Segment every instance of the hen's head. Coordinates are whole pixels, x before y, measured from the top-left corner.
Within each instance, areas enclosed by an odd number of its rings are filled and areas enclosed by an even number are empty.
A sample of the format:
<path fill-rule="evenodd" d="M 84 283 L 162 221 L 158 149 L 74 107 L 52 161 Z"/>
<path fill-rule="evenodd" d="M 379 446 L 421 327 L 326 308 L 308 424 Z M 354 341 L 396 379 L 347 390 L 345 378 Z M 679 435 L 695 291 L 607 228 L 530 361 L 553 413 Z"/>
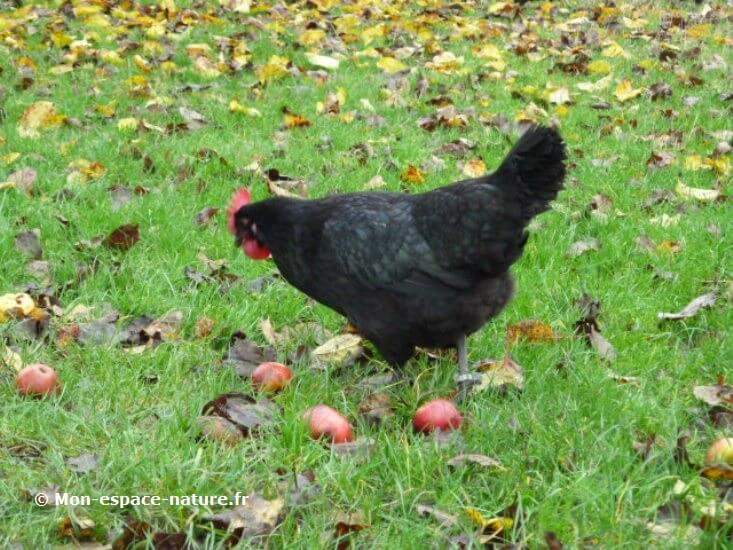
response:
<path fill-rule="evenodd" d="M 270 250 L 260 242 L 258 234 L 257 226 L 253 219 L 246 217 L 246 211 L 242 211 L 251 201 L 251 193 L 247 188 L 242 188 L 233 195 L 232 202 L 228 210 L 228 227 L 230 232 L 236 236 L 236 242 L 237 246 L 241 246 L 245 254 L 251 258 L 256 259 L 268 259 L 271 255 Z"/>

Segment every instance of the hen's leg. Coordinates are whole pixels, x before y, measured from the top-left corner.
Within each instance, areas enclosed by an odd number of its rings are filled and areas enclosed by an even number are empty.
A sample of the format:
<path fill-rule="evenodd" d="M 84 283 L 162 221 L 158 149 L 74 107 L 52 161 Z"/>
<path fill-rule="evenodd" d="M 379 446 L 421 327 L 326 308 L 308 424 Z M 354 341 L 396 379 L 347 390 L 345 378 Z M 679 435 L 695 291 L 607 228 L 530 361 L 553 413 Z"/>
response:
<path fill-rule="evenodd" d="M 458 352 L 459 368 L 459 373 L 456 377 L 456 381 L 459 387 L 459 400 L 466 398 L 473 386 L 481 382 L 481 377 L 477 374 L 469 372 L 466 337 L 467 336 L 463 335 L 457 340 L 456 347 Z"/>

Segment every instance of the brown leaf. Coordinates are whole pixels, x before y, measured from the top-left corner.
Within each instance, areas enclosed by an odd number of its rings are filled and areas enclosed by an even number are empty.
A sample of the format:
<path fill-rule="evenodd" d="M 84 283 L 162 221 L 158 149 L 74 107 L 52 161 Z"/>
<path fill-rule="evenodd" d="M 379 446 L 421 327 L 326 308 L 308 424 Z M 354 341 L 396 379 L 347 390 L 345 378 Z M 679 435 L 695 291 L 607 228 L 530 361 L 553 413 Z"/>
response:
<path fill-rule="evenodd" d="M 258 401 L 253 398 L 241 393 L 234 392 L 221 395 L 206 404 L 202 411 L 202 416 L 220 416 L 232 423 L 241 431 L 244 436 L 251 436 L 273 425 L 277 411 L 276 405 L 268 399 L 262 399 Z"/>
<path fill-rule="evenodd" d="M 203 339 L 208 337 L 212 332 L 215 325 L 215 321 L 211 319 L 206 316 L 203 316 L 197 320 L 195 331 L 195 335 L 197 339 Z"/>
<path fill-rule="evenodd" d="M 201 435 L 204 439 L 221 442 L 231 446 L 235 445 L 244 439 L 244 436 L 237 426 L 237 425 L 223 417 L 206 415 L 198 417 L 197 422 Z"/>
<path fill-rule="evenodd" d="M 673 93 L 672 89 L 670 85 L 664 82 L 658 82 L 654 84 L 649 88 L 651 100 L 655 101 L 661 98 L 671 97 Z"/>
<path fill-rule="evenodd" d="M 77 514 L 72 515 L 74 516 L 66 517 L 59 523 L 59 535 L 63 538 L 72 538 L 78 544 L 79 541 L 88 541 L 94 539 L 96 525 L 94 521 L 87 517 Z"/>
<path fill-rule="evenodd" d="M 215 216 L 219 213 L 220 209 L 213 207 L 208 207 L 196 214 L 196 223 L 200 226 L 204 226 L 208 225 Z"/>
<path fill-rule="evenodd" d="M 289 129 L 296 128 L 305 128 L 311 126 L 311 121 L 304 117 L 291 111 L 288 107 L 283 107 L 283 120 L 285 127 Z"/>
<path fill-rule="evenodd" d="M 250 340 L 243 335 L 237 334 L 233 339 L 225 364 L 234 366 L 236 374 L 244 378 L 250 378 L 255 368 L 260 364 L 264 362 L 273 361 L 277 360 L 275 349 L 271 347 L 263 348 Z"/>
<path fill-rule="evenodd" d="M 384 393 L 376 393 L 368 396 L 361 402 L 358 408 L 360 414 L 369 422 L 376 425 L 381 424 L 387 418 L 394 416 L 390 394 Z"/>
<path fill-rule="evenodd" d="M 658 313 L 657 317 L 661 320 L 678 320 L 690 318 L 699 313 L 702 309 L 712 307 L 716 303 L 718 296 L 718 292 L 714 291 L 697 297 L 693 300 L 679 312 L 675 313 Z"/>
<path fill-rule="evenodd" d="M 520 339 L 532 342 L 551 342 L 557 339 L 551 326 L 539 320 L 526 320 L 508 327 L 507 332 L 507 342 L 511 345 L 517 343 Z"/>
<path fill-rule="evenodd" d="M 230 510 L 202 517 L 202 521 L 213 524 L 217 529 L 224 530 L 231 534 L 227 545 L 233 545 L 241 540 L 260 539 L 267 536 L 274 531 L 284 518 L 285 510 L 285 501 L 280 497 L 268 500 L 257 494 L 246 496 L 245 503 Z"/>
<path fill-rule="evenodd" d="M 717 385 L 713 386 L 695 386 L 693 389 L 694 396 L 713 406 L 717 406 L 725 404 L 729 405 L 733 405 L 733 386 L 721 382 Z"/>
<path fill-rule="evenodd" d="M 448 460 L 446 464 L 451 468 L 455 468 L 469 464 L 472 464 L 480 466 L 484 468 L 492 468 L 500 470 L 506 470 L 499 460 L 482 454 L 459 454 Z"/>
<path fill-rule="evenodd" d="M 664 152 L 659 153 L 652 151 L 650 156 L 647 162 L 647 166 L 653 169 L 661 168 L 669 165 L 676 161 L 675 160 L 674 156 L 668 153 Z"/>
<path fill-rule="evenodd" d="M 117 228 L 110 233 L 102 243 L 109 248 L 119 250 L 128 250 L 140 240 L 139 226 L 136 224 L 126 224 Z"/>
<path fill-rule="evenodd" d="M 715 481 L 733 481 L 733 467 L 728 466 L 724 465 L 714 465 L 706 467 L 702 470 L 701 475 L 706 478 Z"/>
<path fill-rule="evenodd" d="M 269 169 L 265 171 L 269 191 L 274 195 L 295 198 L 306 198 L 308 195 L 308 185 L 306 181 L 302 179 L 298 179 L 283 175 L 276 169 Z"/>
<path fill-rule="evenodd" d="M 420 169 L 413 165 L 408 165 L 407 169 L 400 176 L 401 180 L 407 183 L 419 185 L 425 182 L 425 178 L 424 174 L 420 170 Z"/>
<path fill-rule="evenodd" d="M 19 189 L 29 195 L 32 193 L 37 177 L 37 172 L 32 168 L 23 168 L 10 174 L 7 179 Z"/>
<path fill-rule="evenodd" d="M 548 550 L 563 550 L 564 546 L 563 544 L 555 532 L 547 531 L 544 536 L 547 544 Z"/>
<path fill-rule="evenodd" d="M 369 523 L 365 520 L 364 515 L 360 512 L 348 513 L 340 512 L 340 511 L 335 514 L 334 523 L 335 521 L 335 537 L 339 539 L 353 533 L 360 531 L 369 527 Z M 342 542 L 341 541 L 338 546 L 340 550 L 349 546 L 342 546 Z"/>
<path fill-rule="evenodd" d="M 601 358 L 609 362 L 615 361 L 617 353 L 615 349 L 601 334 L 593 325 L 590 325 L 587 337 L 591 345 L 598 353 Z"/>
<path fill-rule="evenodd" d="M 34 228 L 34 229 L 20 233 L 16 235 L 15 244 L 17 250 L 26 255 L 34 259 L 40 259 L 43 254 L 40 238 L 40 229 Z"/>

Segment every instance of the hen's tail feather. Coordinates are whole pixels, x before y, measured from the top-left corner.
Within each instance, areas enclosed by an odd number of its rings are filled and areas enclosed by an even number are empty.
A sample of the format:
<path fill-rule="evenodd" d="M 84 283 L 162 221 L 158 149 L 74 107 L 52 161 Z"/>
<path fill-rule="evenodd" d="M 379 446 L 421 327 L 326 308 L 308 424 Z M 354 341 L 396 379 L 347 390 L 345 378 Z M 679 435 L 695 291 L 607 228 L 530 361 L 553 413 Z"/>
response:
<path fill-rule="evenodd" d="M 566 152 L 564 141 L 556 129 L 548 127 L 532 126 L 522 136 L 507 156 L 495 174 L 500 186 L 516 185 L 518 180 L 520 199 L 523 204 L 523 216 L 526 221 L 549 208 L 549 204 L 563 187 L 563 182 L 566 172 L 565 166 Z"/>

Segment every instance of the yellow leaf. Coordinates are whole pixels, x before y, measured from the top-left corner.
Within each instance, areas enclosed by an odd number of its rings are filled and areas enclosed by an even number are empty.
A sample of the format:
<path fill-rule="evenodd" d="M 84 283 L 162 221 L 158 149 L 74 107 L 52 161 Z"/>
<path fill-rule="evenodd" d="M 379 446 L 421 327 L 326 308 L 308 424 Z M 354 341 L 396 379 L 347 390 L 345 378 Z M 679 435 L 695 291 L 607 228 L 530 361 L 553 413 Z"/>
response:
<path fill-rule="evenodd" d="M 247 116 L 254 117 L 261 117 L 262 115 L 258 109 L 244 106 L 235 99 L 230 101 L 229 106 L 230 111 L 235 112 L 246 114 Z"/>
<path fill-rule="evenodd" d="M 361 38 L 364 43 L 368 45 L 374 40 L 384 36 L 389 32 L 387 28 L 384 24 L 380 24 L 373 27 L 371 27 L 361 32 Z"/>
<path fill-rule="evenodd" d="M 686 170 L 694 171 L 701 170 L 706 168 L 700 155 L 695 154 L 687 157 L 685 159 L 684 165 Z"/>
<path fill-rule="evenodd" d="M 391 74 L 406 70 L 408 66 L 393 57 L 388 56 L 380 59 L 377 63 L 377 67 L 389 74 Z"/>
<path fill-rule="evenodd" d="M 67 177 L 67 183 L 85 183 L 91 180 L 97 179 L 103 176 L 107 169 L 100 162 L 91 162 L 85 159 L 78 159 L 71 162 L 69 165 L 71 171 Z"/>
<path fill-rule="evenodd" d="M 49 73 L 55 76 L 59 76 L 73 71 L 73 66 L 66 64 L 62 64 L 53 67 L 49 69 Z"/>
<path fill-rule="evenodd" d="M 691 27 L 687 30 L 687 35 L 691 38 L 698 39 L 703 38 L 709 36 L 711 29 L 710 24 L 699 24 Z"/>
<path fill-rule="evenodd" d="M 6 166 L 11 164 L 17 160 L 21 157 L 21 153 L 17 152 L 13 152 L 0 156 L 0 161 L 2 161 Z"/>
<path fill-rule="evenodd" d="M 219 0 L 220 5 L 225 9 L 238 13 L 242 13 L 245 14 L 250 12 L 251 6 L 251 0 Z"/>
<path fill-rule="evenodd" d="M 4 349 L 0 355 L 0 364 L 5 366 L 10 367 L 19 372 L 23 367 L 23 362 L 21 356 L 8 347 L 4 345 Z M 0 310 L 0 324 L 7 319 L 2 316 L 4 315 Z"/>
<path fill-rule="evenodd" d="M 284 113 L 284 123 L 287 128 L 292 128 L 307 127 L 311 125 L 311 121 L 305 117 L 288 111 Z"/>
<path fill-rule="evenodd" d="M 682 197 L 688 199 L 693 199 L 701 201 L 715 201 L 720 197 L 721 193 L 719 189 L 706 189 L 690 187 L 678 180 L 675 190 Z"/>
<path fill-rule="evenodd" d="M 449 51 L 445 51 L 433 57 L 432 61 L 425 64 L 426 67 L 437 71 L 444 74 L 454 74 L 463 63 L 465 59 L 461 56 L 459 57 Z"/>
<path fill-rule="evenodd" d="M 98 104 L 95 108 L 96 111 L 102 115 L 107 118 L 111 118 L 115 116 L 116 112 L 116 102 L 112 102 L 107 104 Z"/>
<path fill-rule="evenodd" d="M 197 73 L 207 78 L 216 78 L 222 74 L 216 64 L 207 58 L 202 56 L 200 56 L 195 59 L 194 63 L 194 67 Z"/>
<path fill-rule="evenodd" d="M 590 73 L 595 74 L 607 74 L 611 72 L 611 67 L 610 63 L 604 60 L 597 60 L 588 64 L 588 69 Z"/>
<path fill-rule="evenodd" d="M 503 60 L 503 54 L 494 44 L 486 43 L 481 46 L 474 48 L 474 52 L 476 56 L 482 59 Z"/>
<path fill-rule="evenodd" d="M 463 167 L 462 172 L 465 175 L 470 178 L 478 178 L 486 173 L 486 166 L 483 160 L 479 159 L 474 159 L 466 162 Z"/>
<path fill-rule="evenodd" d="M 117 121 L 117 126 L 118 130 L 124 132 L 137 130 L 140 122 L 136 118 L 130 117 L 128 118 L 123 118 Z"/>
<path fill-rule="evenodd" d="M 34 302 L 30 295 L 23 293 L 0 295 L 0 322 L 3 322 L 11 317 L 17 317 L 22 318 L 28 316 L 36 307 Z"/>
<path fill-rule="evenodd" d="M 706 158 L 704 161 L 705 164 L 713 169 L 717 174 L 722 175 L 727 175 L 730 170 L 731 163 L 730 158 L 726 157 L 721 157 L 717 158 Z"/>
<path fill-rule="evenodd" d="M 402 181 L 413 184 L 421 184 L 425 182 L 425 177 L 423 173 L 417 167 L 413 165 L 409 165 L 406 170 L 401 176 Z"/>
<path fill-rule="evenodd" d="M 643 89 L 633 89 L 632 83 L 629 79 L 625 79 L 620 82 L 615 91 L 615 95 L 620 102 L 625 102 L 638 96 L 643 93 Z"/>
<path fill-rule="evenodd" d="M 321 29 L 307 29 L 299 36 L 298 41 L 301 45 L 308 47 L 318 44 L 323 41 L 326 35 L 325 31 Z"/>
<path fill-rule="evenodd" d="M 201 56 L 206 57 L 211 53 L 211 48 L 208 44 L 204 43 L 194 43 L 186 45 L 186 49 L 187 54 L 191 59 Z"/>
<path fill-rule="evenodd" d="M 629 54 L 615 41 L 611 41 L 602 51 L 602 55 L 606 57 L 614 58 L 619 57 L 630 58 Z"/>
<path fill-rule="evenodd" d="M 115 51 L 107 50 L 100 50 L 99 55 L 102 60 L 106 63 L 117 65 L 124 63 L 119 54 Z"/>
<path fill-rule="evenodd" d="M 64 115 L 59 114 L 53 103 L 49 101 L 39 101 L 32 104 L 23 114 L 20 122 L 18 126 L 18 132 L 21 137 L 36 138 L 40 136 L 40 130 L 47 128 L 61 125 L 65 119 Z"/>
<path fill-rule="evenodd" d="M 288 70 L 288 66 L 290 62 L 287 58 L 275 55 L 272 55 L 267 64 L 260 66 L 257 70 L 258 79 L 263 83 L 280 78 L 289 74 Z"/>
<path fill-rule="evenodd" d="M 514 386 L 521 390 L 524 386 L 524 376 L 522 367 L 513 360 L 508 353 L 502 361 L 490 360 L 482 363 L 477 369 L 482 372 L 482 379 L 480 384 L 471 390 L 475 393 L 479 393 L 488 388 L 504 388 Z"/>
<path fill-rule="evenodd" d="M 339 66 L 339 60 L 332 57 L 317 54 L 313 53 L 306 53 L 305 56 L 309 63 L 315 66 L 331 70 L 336 70 Z"/>
<path fill-rule="evenodd" d="M 141 70 L 145 72 L 151 72 L 152 69 L 147 61 L 143 57 L 139 55 L 134 55 L 133 60 L 134 64 Z"/>

